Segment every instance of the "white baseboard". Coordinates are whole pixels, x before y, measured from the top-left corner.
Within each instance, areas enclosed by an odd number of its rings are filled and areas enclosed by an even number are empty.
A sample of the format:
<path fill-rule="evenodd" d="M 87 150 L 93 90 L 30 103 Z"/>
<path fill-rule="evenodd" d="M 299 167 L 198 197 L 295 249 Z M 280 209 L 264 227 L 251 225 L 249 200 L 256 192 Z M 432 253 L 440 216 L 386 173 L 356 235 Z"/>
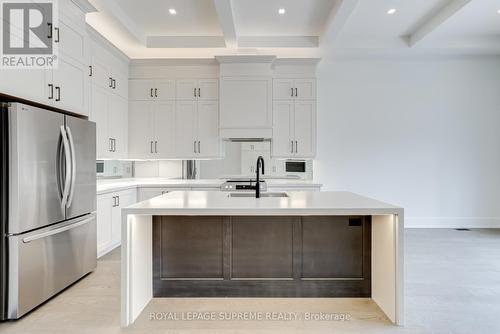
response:
<path fill-rule="evenodd" d="M 405 217 L 405 228 L 500 228 L 500 217 Z"/>
<path fill-rule="evenodd" d="M 103 256 L 110 252 L 121 245 L 121 242 L 117 242 L 119 243 L 113 244 L 103 249 L 98 251 L 97 256 L 98 259 Z"/>

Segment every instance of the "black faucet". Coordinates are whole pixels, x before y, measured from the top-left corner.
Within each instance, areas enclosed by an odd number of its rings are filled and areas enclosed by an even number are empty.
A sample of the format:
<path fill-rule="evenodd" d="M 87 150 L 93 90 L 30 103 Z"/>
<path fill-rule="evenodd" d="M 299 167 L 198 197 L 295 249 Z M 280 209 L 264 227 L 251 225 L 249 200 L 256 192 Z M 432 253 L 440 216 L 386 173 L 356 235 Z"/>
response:
<path fill-rule="evenodd" d="M 264 168 L 264 160 L 262 156 L 260 156 L 257 158 L 256 169 L 256 184 L 255 188 L 256 192 L 256 198 L 260 198 L 260 175 L 259 173 L 261 167 L 262 169 L 262 175 L 266 174 L 265 173 Z"/>

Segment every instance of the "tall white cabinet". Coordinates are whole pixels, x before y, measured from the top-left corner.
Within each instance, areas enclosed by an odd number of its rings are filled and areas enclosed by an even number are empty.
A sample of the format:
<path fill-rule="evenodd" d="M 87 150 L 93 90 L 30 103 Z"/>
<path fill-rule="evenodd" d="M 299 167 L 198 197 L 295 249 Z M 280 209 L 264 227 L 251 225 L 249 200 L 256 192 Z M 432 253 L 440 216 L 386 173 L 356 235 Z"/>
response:
<path fill-rule="evenodd" d="M 128 109 L 128 59 L 123 55 L 117 51 L 99 36 L 95 32 L 91 32 L 91 45 L 92 55 L 88 69 L 88 75 L 91 79 L 90 90 L 90 107 L 89 120 L 96 122 L 96 153 L 98 159 L 123 159 L 128 158 L 128 120 L 129 116 Z"/>
<path fill-rule="evenodd" d="M 271 154 L 273 158 L 313 158 L 316 154 L 316 79 L 312 78 L 299 79 L 291 78 L 273 80 L 273 127 L 272 150 Z"/>

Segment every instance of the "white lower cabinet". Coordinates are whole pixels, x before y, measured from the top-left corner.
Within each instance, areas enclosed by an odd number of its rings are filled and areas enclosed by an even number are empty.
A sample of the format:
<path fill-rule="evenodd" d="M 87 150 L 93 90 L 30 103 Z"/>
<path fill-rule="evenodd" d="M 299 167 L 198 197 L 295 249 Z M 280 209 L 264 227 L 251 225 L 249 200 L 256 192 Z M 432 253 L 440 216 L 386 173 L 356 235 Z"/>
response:
<path fill-rule="evenodd" d="M 102 256 L 121 244 L 121 210 L 122 208 L 136 203 L 136 190 L 134 189 L 102 194 L 97 196 L 97 251 L 98 257 Z"/>
<path fill-rule="evenodd" d="M 147 200 L 157 196 L 160 196 L 167 193 L 174 191 L 189 191 L 192 189 L 188 187 L 174 188 L 170 187 L 166 188 L 154 187 L 146 187 L 144 188 L 139 188 L 138 193 L 138 202 L 147 201 Z"/>

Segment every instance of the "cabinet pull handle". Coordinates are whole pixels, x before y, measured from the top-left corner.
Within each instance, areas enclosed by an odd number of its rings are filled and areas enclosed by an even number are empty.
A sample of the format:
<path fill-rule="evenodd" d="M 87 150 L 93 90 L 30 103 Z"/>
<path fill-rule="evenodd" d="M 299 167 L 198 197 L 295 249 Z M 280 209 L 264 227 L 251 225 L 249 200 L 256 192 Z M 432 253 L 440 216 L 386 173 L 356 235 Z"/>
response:
<path fill-rule="evenodd" d="M 114 196 L 112 197 L 113 201 L 112 207 L 115 207 L 116 205 L 116 196 Z"/>
<path fill-rule="evenodd" d="M 109 148 L 109 152 L 113 152 L 113 145 L 112 138 L 109 138 L 109 146 L 110 144 Z"/>
<path fill-rule="evenodd" d="M 53 99 L 54 97 L 54 88 L 53 84 L 48 84 L 48 85 L 50 89 L 50 94 L 48 98 L 49 99 Z"/>
<path fill-rule="evenodd" d="M 295 96 L 294 95 L 294 90 L 295 89 L 291 88 L 291 97 Z"/>
<path fill-rule="evenodd" d="M 112 79 L 113 81 L 112 77 L 109 77 L 109 88 L 112 88 Z"/>
<path fill-rule="evenodd" d="M 291 144 L 291 153 L 294 153 L 294 144 L 292 139 Z"/>
<path fill-rule="evenodd" d="M 116 89 L 116 80 L 114 79 L 112 79 L 112 88 L 115 89 Z"/>
<path fill-rule="evenodd" d="M 157 93 L 158 91 L 157 87 L 156 89 L 155 87 L 155 97 L 158 97 Z"/>
<path fill-rule="evenodd" d="M 196 97 L 196 88 L 194 88 L 194 97 Z"/>
<path fill-rule="evenodd" d="M 295 153 L 298 153 L 298 141 L 295 141 Z"/>
<path fill-rule="evenodd" d="M 196 141 L 194 141 L 194 153 L 198 153 L 196 151 Z"/>
<path fill-rule="evenodd" d="M 55 100 L 56 102 L 57 100 L 57 102 L 61 100 L 61 88 L 57 86 L 55 88 L 57 95 L 56 99 Z"/>
<path fill-rule="evenodd" d="M 198 97 L 201 97 L 201 88 L 198 88 Z"/>
<path fill-rule="evenodd" d="M 116 196 L 117 200 L 117 206 L 120 206 L 120 196 Z"/>
<path fill-rule="evenodd" d="M 201 144 L 200 143 L 202 142 L 198 141 L 198 153 L 201 153 Z"/>
<path fill-rule="evenodd" d="M 47 37 L 48 39 L 52 39 L 53 37 L 53 24 L 51 23 L 47 23 L 48 27 L 48 33 Z"/>
<path fill-rule="evenodd" d="M 155 141 L 155 153 L 158 153 L 157 148 L 157 141 Z"/>
<path fill-rule="evenodd" d="M 113 152 L 116 152 L 116 139 L 113 138 Z"/>
<path fill-rule="evenodd" d="M 150 97 L 153 98 L 153 88 L 151 88 L 150 91 Z"/>
<path fill-rule="evenodd" d="M 92 77 L 93 75 L 93 67 L 91 64 L 89 67 L 89 76 Z"/>
<path fill-rule="evenodd" d="M 295 88 L 295 97 L 298 97 L 298 88 Z"/>
<path fill-rule="evenodd" d="M 150 141 L 150 153 L 153 153 L 153 141 Z"/>
<path fill-rule="evenodd" d="M 55 29 L 54 27 L 56 34 L 55 43 L 59 43 L 60 41 L 60 30 L 57 26 Z"/>

